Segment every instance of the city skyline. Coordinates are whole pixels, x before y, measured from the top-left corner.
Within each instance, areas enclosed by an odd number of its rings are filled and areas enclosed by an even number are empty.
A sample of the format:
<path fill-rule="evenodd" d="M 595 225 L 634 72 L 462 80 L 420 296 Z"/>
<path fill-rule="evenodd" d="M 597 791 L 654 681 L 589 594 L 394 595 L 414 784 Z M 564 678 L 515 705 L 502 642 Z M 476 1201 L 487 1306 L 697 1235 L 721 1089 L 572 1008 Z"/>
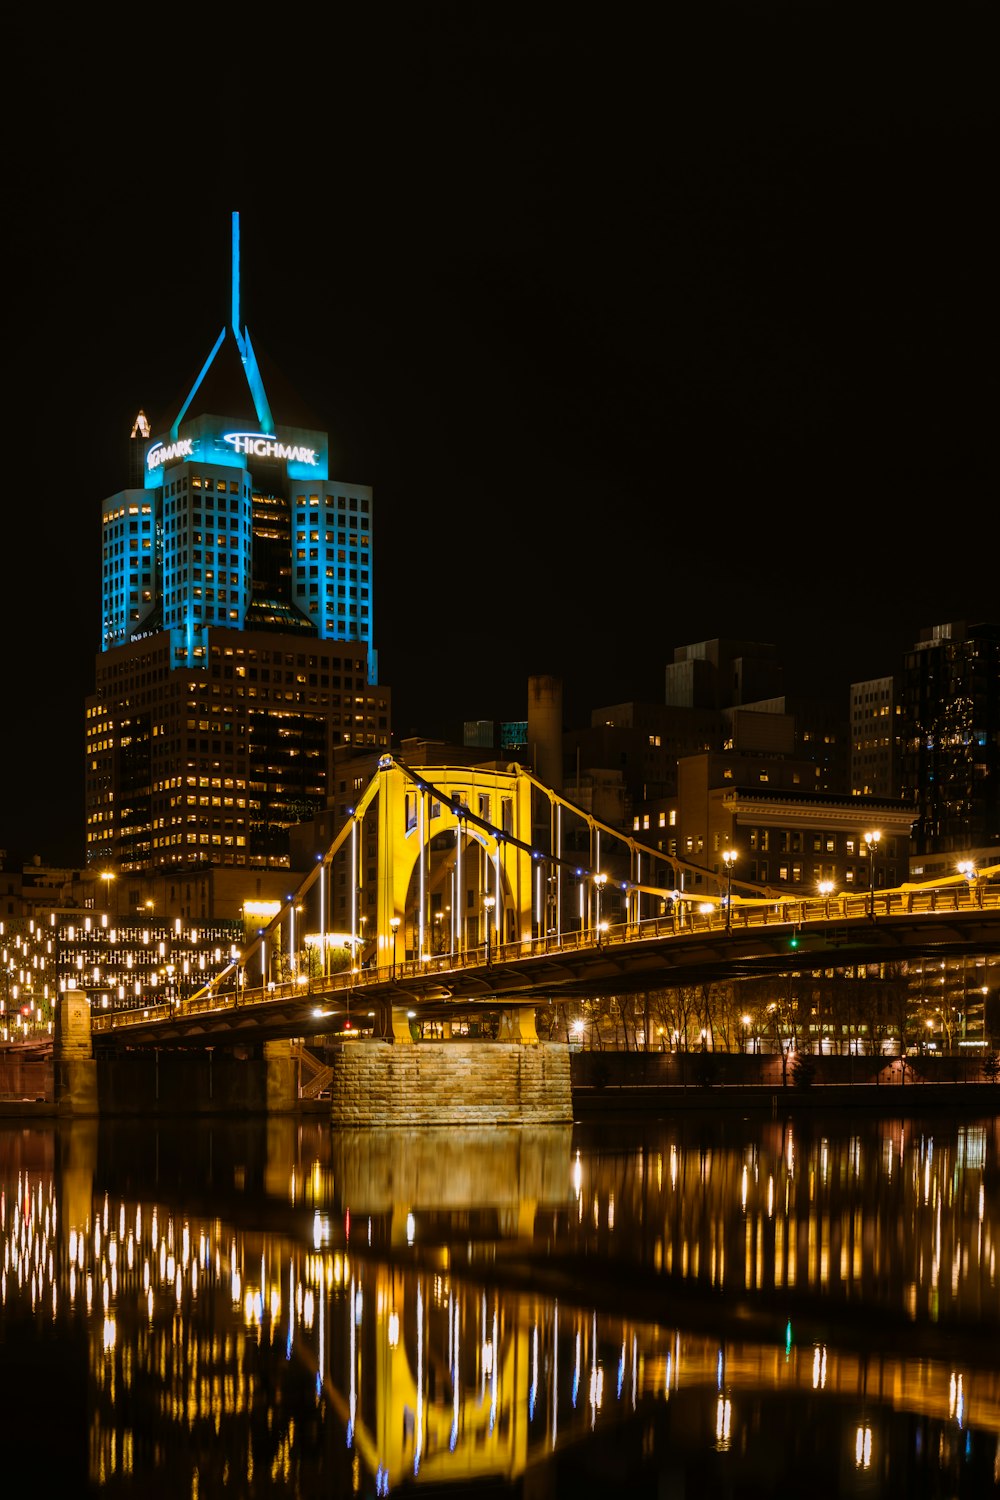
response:
<path fill-rule="evenodd" d="M 841 693 L 846 713 L 850 682 L 897 673 L 922 628 L 997 617 L 988 366 L 992 327 L 981 304 L 987 280 L 987 99 L 966 75 L 945 71 L 936 90 L 879 77 L 872 58 L 838 94 L 837 47 L 800 77 L 773 64 L 752 82 L 737 69 L 742 33 L 721 54 L 713 93 L 696 104 L 695 86 L 632 97 L 612 78 L 599 117 L 584 107 L 600 54 L 594 38 L 567 57 L 554 28 L 520 50 L 450 36 L 429 57 L 424 108 L 406 140 L 366 139 L 317 218 L 227 185 L 202 195 L 171 232 L 139 216 L 135 197 L 73 173 L 18 179 L 13 363 L 21 376 L 14 421 L 41 497 L 10 500 L 3 613 L 12 719 L 3 736 L 0 847 L 57 858 L 82 844 L 83 706 L 100 643 L 100 504 L 127 482 L 127 437 L 137 410 L 163 411 L 190 386 L 226 316 L 230 211 L 243 217 L 244 315 L 258 351 L 275 362 L 331 435 L 331 475 L 373 488 L 375 522 L 373 636 L 397 736 L 451 737 L 466 719 L 521 719 L 531 674 L 563 679 L 568 728 L 607 702 L 663 698 L 664 672 L 675 647 L 722 636 L 775 644 L 790 692 Z M 494 115 L 486 102 L 507 69 L 518 79 L 517 107 Z M 460 92 L 464 130 L 449 134 L 442 84 Z M 414 84 L 394 98 L 395 121 L 407 120 Z"/>

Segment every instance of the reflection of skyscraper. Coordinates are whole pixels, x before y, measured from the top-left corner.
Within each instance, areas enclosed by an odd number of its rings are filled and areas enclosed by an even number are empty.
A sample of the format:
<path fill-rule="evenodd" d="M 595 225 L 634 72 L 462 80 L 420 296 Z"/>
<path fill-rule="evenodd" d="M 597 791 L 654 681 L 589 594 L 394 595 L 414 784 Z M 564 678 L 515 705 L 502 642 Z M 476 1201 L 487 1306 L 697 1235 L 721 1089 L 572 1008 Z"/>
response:
<path fill-rule="evenodd" d="M 95 688 L 86 705 L 86 839 L 88 863 L 107 860 L 125 870 L 182 869 L 198 862 L 278 869 L 288 864 L 287 829 L 325 806 L 336 751 L 390 746 L 390 695 L 377 684 L 377 655 L 373 642 L 373 503 L 370 487 L 330 478 L 327 434 L 318 429 L 273 371 L 268 377 L 239 318 L 239 219 L 233 214 L 231 314 L 183 403 L 157 428 L 140 412 L 131 434 L 129 488 L 104 500 L 102 516 L 102 633 Z"/>

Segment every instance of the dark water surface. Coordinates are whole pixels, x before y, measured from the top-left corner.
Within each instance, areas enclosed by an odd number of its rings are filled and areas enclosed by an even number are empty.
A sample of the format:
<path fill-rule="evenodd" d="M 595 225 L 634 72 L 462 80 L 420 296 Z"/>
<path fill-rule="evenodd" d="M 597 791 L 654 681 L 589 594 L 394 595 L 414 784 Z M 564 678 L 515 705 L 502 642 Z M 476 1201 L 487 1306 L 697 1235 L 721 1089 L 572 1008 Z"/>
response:
<path fill-rule="evenodd" d="M 321 1120 L 0 1124 L 0 1468 L 4 1493 L 146 1497 L 422 1495 L 727 1497 L 1000 1496 L 1000 1122 L 993 1118 L 855 1118 L 846 1113 L 788 1119 L 695 1115 L 615 1125 L 464 1131 L 334 1132 Z"/>

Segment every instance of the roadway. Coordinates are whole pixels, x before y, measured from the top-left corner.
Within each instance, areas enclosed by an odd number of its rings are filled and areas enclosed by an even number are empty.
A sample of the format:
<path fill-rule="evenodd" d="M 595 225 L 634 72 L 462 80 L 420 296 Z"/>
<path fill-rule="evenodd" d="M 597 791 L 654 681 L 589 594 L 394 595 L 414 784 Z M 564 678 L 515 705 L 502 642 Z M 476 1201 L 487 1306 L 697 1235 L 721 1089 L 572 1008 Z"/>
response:
<path fill-rule="evenodd" d="M 282 983 L 238 987 L 241 971 L 230 964 L 206 990 L 179 1003 L 92 1016 L 95 1051 L 150 1045 L 204 1047 L 342 1032 L 346 1022 L 382 1033 L 391 1011 L 412 1010 L 420 1019 L 454 1018 L 545 1003 L 668 989 L 723 980 L 809 972 L 871 964 L 930 962 L 1000 953 L 1000 887 L 995 882 L 975 893 L 960 886 L 921 895 L 906 889 L 880 893 L 874 904 L 865 896 L 734 906 L 728 921 L 718 906 L 616 927 L 599 934 L 576 932 L 503 945 L 488 956 L 482 947 L 464 955 L 444 953 L 392 965 L 307 977 L 304 973 Z"/>

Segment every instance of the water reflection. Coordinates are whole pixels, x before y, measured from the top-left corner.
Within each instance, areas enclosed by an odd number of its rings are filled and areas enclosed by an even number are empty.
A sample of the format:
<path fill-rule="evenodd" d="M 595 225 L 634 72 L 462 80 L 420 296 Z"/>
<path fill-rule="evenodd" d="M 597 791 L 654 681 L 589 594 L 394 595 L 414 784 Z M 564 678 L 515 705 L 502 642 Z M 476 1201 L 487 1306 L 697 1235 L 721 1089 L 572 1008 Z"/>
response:
<path fill-rule="evenodd" d="M 1000 1489 L 1000 1285 L 996 1252 L 1000 1205 L 998 1121 L 764 1121 L 688 1116 L 650 1126 L 465 1132 L 335 1133 L 322 1123 L 282 1120 L 148 1127 L 121 1123 L 0 1129 L 0 1392 L 6 1475 L 66 1481 L 68 1492 L 125 1495 L 378 1495 L 456 1485 L 459 1492 L 676 1494 L 985 1495 Z"/>

